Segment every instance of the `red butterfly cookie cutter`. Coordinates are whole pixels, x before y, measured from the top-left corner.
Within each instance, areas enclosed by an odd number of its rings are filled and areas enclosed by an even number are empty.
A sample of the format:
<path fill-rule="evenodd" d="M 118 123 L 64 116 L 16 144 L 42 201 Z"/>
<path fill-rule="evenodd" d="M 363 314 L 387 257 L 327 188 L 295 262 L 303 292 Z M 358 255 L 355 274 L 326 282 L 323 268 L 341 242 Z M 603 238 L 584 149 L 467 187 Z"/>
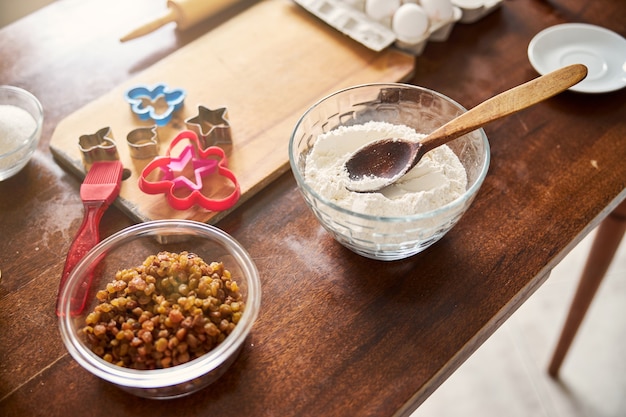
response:
<path fill-rule="evenodd" d="M 171 143 L 165 156 L 155 158 L 143 169 L 139 178 L 139 188 L 149 194 L 166 194 L 167 200 L 171 207 L 177 210 L 186 210 L 197 204 L 206 209 L 213 211 L 224 211 L 235 205 L 240 196 L 240 186 L 233 172 L 228 169 L 227 159 L 223 150 L 215 145 L 203 150 L 196 132 L 185 130 L 180 133 Z M 227 197 L 215 199 L 207 197 L 203 192 L 208 191 L 203 179 L 215 174 L 225 177 L 232 185 L 232 191 Z M 172 151 L 178 143 L 185 140 L 190 142 L 182 150 L 178 156 L 170 156 Z M 190 163 L 193 170 L 193 178 L 189 178 L 182 173 Z M 190 192 L 186 196 L 182 197 L 176 194 L 179 189 Z M 161 178 L 155 181 L 148 180 L 155 174 Z"/>

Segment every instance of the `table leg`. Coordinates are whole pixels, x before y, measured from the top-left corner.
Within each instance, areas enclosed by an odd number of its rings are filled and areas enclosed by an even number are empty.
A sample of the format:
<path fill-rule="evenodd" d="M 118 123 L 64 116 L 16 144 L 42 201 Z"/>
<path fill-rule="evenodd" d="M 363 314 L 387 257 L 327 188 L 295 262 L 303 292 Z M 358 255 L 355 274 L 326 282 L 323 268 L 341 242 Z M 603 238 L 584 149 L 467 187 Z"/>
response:
<path fill-rule="evenodd" d="M 549 375 L 553 377 L 557 376 L 563 361 L 591 302 L 604 276 L 608 269 L 626 230 L 626 201 L 620 204 L 599 226 L 590 251 L 565 323 L 548 369 Z"/>

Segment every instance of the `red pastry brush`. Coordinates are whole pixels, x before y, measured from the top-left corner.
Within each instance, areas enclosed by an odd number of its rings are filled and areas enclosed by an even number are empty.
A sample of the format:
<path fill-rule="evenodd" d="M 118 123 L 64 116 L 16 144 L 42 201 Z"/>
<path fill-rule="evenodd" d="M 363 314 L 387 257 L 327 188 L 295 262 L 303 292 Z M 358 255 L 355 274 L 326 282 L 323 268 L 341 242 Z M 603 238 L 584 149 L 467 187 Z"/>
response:
<path fill-rule="evenodd" d="M 84 216 L 83 221 L 69 249 L 60 283 L 56 309 L 57 315 L 61 315 L 61 293 L 70 274 L 79 261 L 99 242 L 99 223 L 102 215 L 119 194 L 121 183 L 123 167 L 120 161 L 102 161 L 93 163 L 80 188 L 80 194 L 84 207 Z M 72 304 L 72 312 L 80 312 L 84 306 L 91 279 L 91 274 L 89 274 L 89 282 L 84 282 L 80 287 L 79 294 L 71 300 Z"/>

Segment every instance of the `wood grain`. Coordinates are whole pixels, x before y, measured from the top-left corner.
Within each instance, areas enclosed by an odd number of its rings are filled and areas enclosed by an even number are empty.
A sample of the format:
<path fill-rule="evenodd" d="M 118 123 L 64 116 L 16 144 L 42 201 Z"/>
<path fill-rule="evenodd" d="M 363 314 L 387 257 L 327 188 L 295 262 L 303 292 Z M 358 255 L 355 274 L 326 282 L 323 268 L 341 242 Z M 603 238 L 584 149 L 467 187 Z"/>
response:
<path fill-rule="evenodd" d="M 371 82 L 394 82 L 406 79 L 414 71 L 414 57 L 398 51 L 389 50 L 376 54 L 327 27 L 293 3 L 286 0 L 274 0 L 259 3 L 210 32 L 70 115 L 58 124 L 50 142 L 52 152 L 65 168 L 80 177 L 84 176 L 82 155 L 78 147 L 78 138 L 84 134 L 92 134 L 104 127 L 111 127 L 121 161 L 131 174 L 123 184 L 117 204 L 129 215 L 138 221 L 168 218 L 182 218 L 214 223 L 231 211 L 215 212 L 198 207 L 179 212 L 168 205 L 163 195 L 152 195 L 142 192 L 137 185 L 139 176 L 149 160 L 131 158 L 125 136 L 135 128 L 151 126 L 151 121 L 142 121 L 132 113 L 124 98 L 126 91 L 137 86 L 152 86 L 162 83 L 186 90 L 185 105 L 168 125 L 158 128 L 161 155 L 165 154 L 170 142 L 185 126 L 184 120 L 196 116 L 200 105 L 214 110 L 226 106 L 233 144 L 226 147 L 229 166 L 239 180 L 242 196 L 237 204 L 242 203 L 288 169 L 288 144 L 293 126 L 311 104 L 336 90 L 353 85 Z"/>

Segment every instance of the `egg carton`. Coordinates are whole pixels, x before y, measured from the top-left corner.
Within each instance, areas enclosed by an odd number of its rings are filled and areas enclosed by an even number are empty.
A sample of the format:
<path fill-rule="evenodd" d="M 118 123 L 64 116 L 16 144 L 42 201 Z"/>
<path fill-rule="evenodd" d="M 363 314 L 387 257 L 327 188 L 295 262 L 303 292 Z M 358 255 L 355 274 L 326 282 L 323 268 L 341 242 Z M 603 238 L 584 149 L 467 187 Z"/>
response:
<path fill-rule="evenodd" d="M 453 15 L 451 19 L 443 21 L 437 21 L 431 20 L 428 29 L 424 35 L 412 42 L 403 41 L 398 39 L 389 22 L 377 21 L 368 16 L 363 10 L 364 1 L 318 0 L 294 0 L 294 2 L 335 29 L 372 50 L 379 52 L 392 45 L 414 55 L 421 55 L 428 41 L 439 42 L 446 42 L 456 22 L 468 23 L 479 19 L 497 7 L 503 0 L 453 0 Z M 456 2 L 463 5 L 463 7 L 456 6 Z M 463 4 L 469 4 L 468 8 Z"/>
<path fill-rule="evenodd" d="M 451 0 L 453 5 L 461 9 L 462 11 L 462 16 L 459 23 L 473 23 L 481 19 L 496 9 L 502 4 L 503 0 Z"/>
<path fill-rule="evenodd" d="M 342 2 L 333 0 L 293 0 L 310 13 L 317 17 L 332 27 L 372 50 L 376 51 L 380 51 L 386 48 L 395 42 L 396 36 L 394 32 L 388 27 L 380 23 L 373 20 L 362 12 Z"/>
<path fill-rule="evenodd" d="M 393 44 L 398 48 L 419 56 L 426 46 L 427 41 L 446 41 L 455 22 L 462 18 L 462 11 L 455 6 L 453 18 L 447 21 L 431 21 L 428 30 L 423 36 L 411 43 L 400 41 L 390 26 L 374 20 L 356 7 L 352 7 L 344 1 L 336 0 L 294 0 L 297 4 L 332 27 L 374 51 L 380 51 Z"/>

